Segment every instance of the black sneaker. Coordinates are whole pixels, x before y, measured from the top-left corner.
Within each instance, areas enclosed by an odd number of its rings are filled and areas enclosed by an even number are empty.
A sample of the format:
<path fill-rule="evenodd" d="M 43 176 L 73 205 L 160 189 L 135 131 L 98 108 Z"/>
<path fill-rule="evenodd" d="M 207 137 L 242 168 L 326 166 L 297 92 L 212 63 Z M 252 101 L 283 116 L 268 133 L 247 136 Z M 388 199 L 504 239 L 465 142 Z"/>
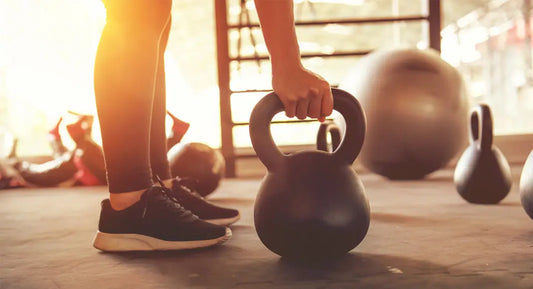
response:
<path fill-rule="evenodd" d="M 238 210 L 220 207 L 206 201 L 202 196 L 198 194 L 194 188 L 195 181 L 193 179 L 181 178 L 174 178 L 172 188 L 172 196 L 176 198 L 180 204 L 203 220 L 210 223 L 218 225 L 231 225 L 240 219 L 240 215 Z"/>
<path fill-rule="evenodd" d="M 231 236 L 231 230 L 222 226 L 214 225 L 203 221 L 189 211 L 185 209 L 174 199 L 168 193 L 168 189 L 154 186 L 144 192 L 140 200 L 127 209 L 120 211 L 116 211 L 112 208 L 108 199 L 103 200 L 98 230 L 94 240 L 94 247 L 103 251 L 141 251 L 191 249 L 212 246 L 228 240 Z"/>

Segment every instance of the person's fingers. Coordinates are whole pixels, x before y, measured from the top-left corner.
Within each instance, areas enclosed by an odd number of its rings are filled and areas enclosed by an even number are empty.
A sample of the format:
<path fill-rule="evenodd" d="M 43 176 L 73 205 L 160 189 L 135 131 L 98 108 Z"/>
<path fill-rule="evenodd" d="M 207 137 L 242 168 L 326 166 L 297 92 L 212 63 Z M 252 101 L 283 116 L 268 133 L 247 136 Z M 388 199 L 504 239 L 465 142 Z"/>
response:
<path fill-rule="evenodd" d="M 321 110 L 320 117 L 324 117 L 324 118 L 332 114 L 334 104 L 333 102 L 333 98 L 331 90 L 328 85 L 328 87 L 324 91 L 324 93 L 322 97 L 322 105 Z"/>
<path fill-rule="evenodd" d="M 307 98 L 303 98 L 299 100 L 296 109 L 296 117 L 301 120 L 305 119 L 307 117 L 309 108 L 309 99 Z"/>
<path fill-rule="evenodd" d="M 296 112 L 297 103 L 295 101 L 285 100 L 282 99 L 283 105 L 284 105 L 285 113 L 287 117 L 291 118 L 295 116 Z"/>
<path fill-rule="evenodd" d="M 309 92 L 309 96 L 310 100 L 309 107 L 307 115 L 308 116 L 312 118 L 316 118 L 320 117 L 321 113 L 322 99 L 322 94 L 320 90 L 315 88 L 311 88 Z"/>

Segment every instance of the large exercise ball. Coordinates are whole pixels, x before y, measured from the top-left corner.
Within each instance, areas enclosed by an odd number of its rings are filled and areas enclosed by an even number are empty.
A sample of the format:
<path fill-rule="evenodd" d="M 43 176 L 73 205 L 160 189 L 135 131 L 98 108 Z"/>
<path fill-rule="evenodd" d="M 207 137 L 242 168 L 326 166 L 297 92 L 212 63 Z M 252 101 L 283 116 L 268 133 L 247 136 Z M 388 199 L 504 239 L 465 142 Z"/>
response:
<path fill-rule="evenodd" d="M 197 181 L 195 188 L 200 195 L 205 196 L 211 194 L 218 186 L 224 174 L 225 168 L 225 160 L 220 152 L 203 143 L 193 142 L 189 143 L 179 143 L 174 146 L 168 151 L 167 156 L 169 160 L 171 172 L 173 177 L 190 178 Z"/>
<path fill-rule="evenodd" d="M 370 170 L 390 179 L 419 179 L 444 166 L 466 146 L 467 142 L 470 105 L 463 79 L 457 70 L 440 58 L 439 54 L 432 50 L 402 49 L 376 51 L 362 58 L 339 86 L 356 96 L 365 110 L 367 118 L 367 136 L 359 158 L 362 164 Z"/>

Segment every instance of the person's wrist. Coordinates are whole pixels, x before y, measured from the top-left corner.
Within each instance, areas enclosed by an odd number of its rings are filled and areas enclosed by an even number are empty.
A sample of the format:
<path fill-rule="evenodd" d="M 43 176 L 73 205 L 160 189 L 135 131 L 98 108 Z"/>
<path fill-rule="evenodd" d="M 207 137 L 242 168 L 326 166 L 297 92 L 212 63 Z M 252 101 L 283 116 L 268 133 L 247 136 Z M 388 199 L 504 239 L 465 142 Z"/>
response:
<path fill-rule="evenodd" d="M 280 75 L 296 72 L 294 71 L 299 71 L 304 70 L 304 68 L 298 56 L 298 58 L 297 59 L 293 59 L 281 58 L 278 59 L 272 58 L 272 71 L 274 75 Z"/>

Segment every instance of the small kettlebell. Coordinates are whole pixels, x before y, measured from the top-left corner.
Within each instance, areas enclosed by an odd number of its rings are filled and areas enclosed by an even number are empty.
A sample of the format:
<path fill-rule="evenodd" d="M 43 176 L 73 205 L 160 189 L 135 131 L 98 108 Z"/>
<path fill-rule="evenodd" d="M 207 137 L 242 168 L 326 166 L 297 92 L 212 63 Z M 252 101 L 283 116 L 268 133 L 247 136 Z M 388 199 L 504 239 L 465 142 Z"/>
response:
<path fill-rule="evenodd" d="M 524 209 L 529 216 L 529 217 L 533 219 L 533 150 L 529 155 L 525 163 L 521 174 L 520 183 L 520 192 L 521 202 Z"/>
<path fill-rule="evenodd" d="M 485 104 L 479 104 L 473 110 L 471 116 L 471 134 L 469 147 L 464 151 L 457 164 L 454 174 L 454 180 L 458 193 L 467 201 L 471 203 L 482 204 L 496 204 L 506 197 L 510 190 L 512 184 L 510 168 L 508 163 L 501 151 L 493 144 L 493 125 L 490 107 Z"/>
<path fill-rule="evenodd" d="M 363 185 L 351 166 L 362 147 L 366 128 L 366 120 L 362 107 L 352 95 L 339 89 L 332 89 L 334 100 L 334 109 L 341 113 L 347 125 L 343 139 L 337 150 L 333 153 L 316 150 L 306 150 L 285 155 L 281 153 L 275 144 L 270 131 L 270 124 L 274 115 L 283 110 L 283 106 L 277 95 L 273 93 L 266 95 L 253 109 L 250 120 L 250 133 L 253 146 L 259 158 L 266 167 L 268 171 L 259 189 L 254 208 L 254 221 L 257 234 L 265 246 L 276 254 L 288 258 L 305 260 L 312 259 L 326 259 L 343 255 L 357 246 L 364 238 L 369 228 L 370 210 Z"/>
<path fill-rule="evenodd" d="M 336 125 L 334 121 L 325 121 L 320 124 L 319 129 L 317 135 L 317 150 L 320 150 L 328 152 L 332 152 L 336 150 L 340 144 L 341 139 L 341 135 L 340 128 Z M 328 138 L 327 140 L 328 133 L 331 137 L 331 147 L 328 143 Z"/>

